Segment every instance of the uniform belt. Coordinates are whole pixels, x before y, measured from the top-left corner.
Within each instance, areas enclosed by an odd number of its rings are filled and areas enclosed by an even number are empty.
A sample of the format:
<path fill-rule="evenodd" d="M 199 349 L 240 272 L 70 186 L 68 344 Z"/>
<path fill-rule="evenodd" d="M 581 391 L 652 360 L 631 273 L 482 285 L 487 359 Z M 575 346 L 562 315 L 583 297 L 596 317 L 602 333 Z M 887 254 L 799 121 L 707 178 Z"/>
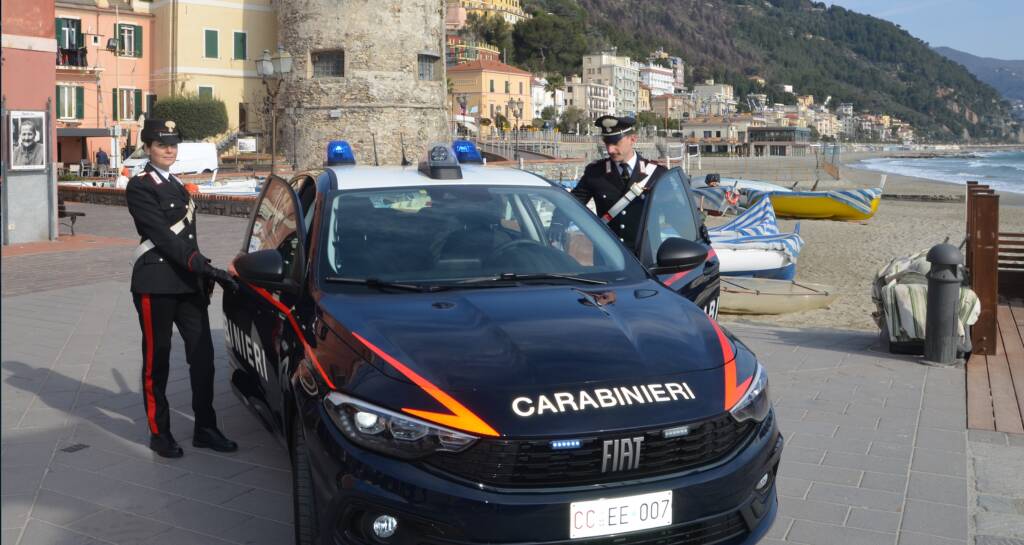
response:
<path fill-rule="evenodd" d="M 175 235 L 179 234 L 193 221 L 195 212 L 195 205 L 194 201 L 190 199 L 187 207 L 185 216 L 180 220 L 168 228 Z M 133 267 L 136 261 L 156 246 L 150 239 L 145 239 L 134 249 L 130 263 Z"/>
<path fill-rule="evenodd" d="M 643 166 L 644 177 L 629 188 L 626 192 L 601 218 L 606 224 L 611 222 L 616 217 L 637 197 L 644 193 L 647 189 L 647 184 L 651 176 L 655 171 L 658 166 L 648 163 Z"/>

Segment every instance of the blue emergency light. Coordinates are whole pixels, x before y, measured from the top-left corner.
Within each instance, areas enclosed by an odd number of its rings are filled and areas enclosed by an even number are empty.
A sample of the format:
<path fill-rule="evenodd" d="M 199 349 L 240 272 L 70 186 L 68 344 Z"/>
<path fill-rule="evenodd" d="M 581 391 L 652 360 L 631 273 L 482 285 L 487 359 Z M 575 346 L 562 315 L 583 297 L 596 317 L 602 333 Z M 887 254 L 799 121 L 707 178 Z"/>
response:
<path fill-rule="evenodd" d="M 460 164 L 471 163 L 483 163 L 482 157 L 476 145 L 471 141 L 463 139 L 459 139 L 454 141 L 452 146 L 456 156 Z"/>
<path fill-rule="evenodd" d="M 356 162 L 353 151 L 349 143 L 343 140 L 336 140 L 329 143 L 327 149 L 327 166 L 342 165 L 355 165 Z"/>

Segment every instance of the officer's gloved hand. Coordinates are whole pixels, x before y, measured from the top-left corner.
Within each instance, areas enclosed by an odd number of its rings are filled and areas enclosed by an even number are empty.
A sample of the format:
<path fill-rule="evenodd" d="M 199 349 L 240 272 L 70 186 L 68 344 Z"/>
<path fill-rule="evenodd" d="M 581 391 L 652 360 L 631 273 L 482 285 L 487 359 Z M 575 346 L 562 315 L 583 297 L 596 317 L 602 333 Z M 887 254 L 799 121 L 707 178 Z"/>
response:
<path fill-rule="evenodd" d="M 238 290 L 239 288 L 237 281 L 225 270 L 217 268 L 211 266 L 209 267 L 210 271 L 207 276 L 215 281 L 226 291 L 234 292 Z"/>

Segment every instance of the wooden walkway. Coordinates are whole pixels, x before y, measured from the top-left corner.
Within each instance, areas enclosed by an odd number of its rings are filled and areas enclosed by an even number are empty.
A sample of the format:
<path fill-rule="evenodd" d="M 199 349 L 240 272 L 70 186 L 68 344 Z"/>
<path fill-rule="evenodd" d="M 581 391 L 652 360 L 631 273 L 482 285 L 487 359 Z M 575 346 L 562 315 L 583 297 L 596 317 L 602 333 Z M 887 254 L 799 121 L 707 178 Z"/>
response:
<path fill-rule="evenodd" d="M 972 355 L 967 365 L 967 390 L 968 428 L 1013 433 L 1024 434 L 1024 300 L 1020 299 L 1001 300 L 997 308 L 997 321 L 998 327 L 996 355 Z"/>

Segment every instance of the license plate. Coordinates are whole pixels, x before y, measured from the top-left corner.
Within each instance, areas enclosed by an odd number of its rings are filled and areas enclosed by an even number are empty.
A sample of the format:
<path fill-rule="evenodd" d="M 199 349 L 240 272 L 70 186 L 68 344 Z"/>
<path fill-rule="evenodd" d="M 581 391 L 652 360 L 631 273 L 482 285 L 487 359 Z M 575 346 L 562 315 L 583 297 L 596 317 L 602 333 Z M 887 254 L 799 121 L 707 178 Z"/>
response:
<path fill-rule="evenodd" d="M 617 534 L 672 525 L 672 491 L 659 492 L 618 498 L 604 498 L 597 500 L 570 503 L 570 538 L 574 539 Z"/>

